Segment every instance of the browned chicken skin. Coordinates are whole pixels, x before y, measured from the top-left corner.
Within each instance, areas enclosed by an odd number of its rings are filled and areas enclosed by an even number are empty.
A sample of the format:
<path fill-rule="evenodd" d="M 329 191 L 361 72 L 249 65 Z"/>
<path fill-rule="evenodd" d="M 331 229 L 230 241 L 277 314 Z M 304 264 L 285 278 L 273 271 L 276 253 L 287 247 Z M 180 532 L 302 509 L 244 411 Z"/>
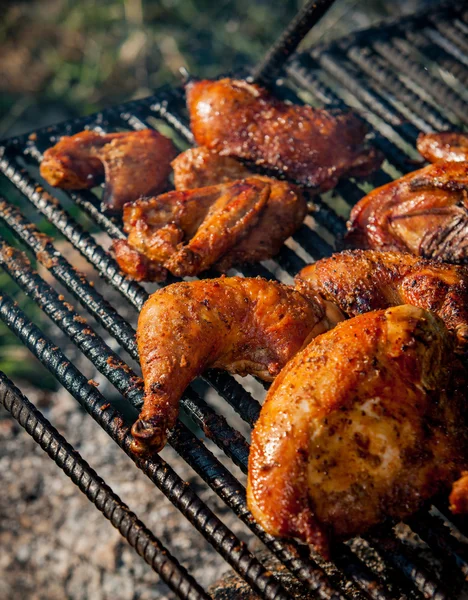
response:
<path fill-rule="evenodd" d="M 288 363 L 272 385 L 253 433 L 250 453 L 247 495 L 249 507 L 256 519 L 269 534 L 280 536 L 295 537 L 314 546 L 325 556 L 329 556 L 330 538 L 345 539 L 364 532 L 387 517 L 401 519 L 411 514 L 436 493 L 447 490 L 467 465 L 467 430 L 464 418 L 466 376 L 452 354 L 452 339 L 440 319 L 431 312 L 405 305 L 359 316 L 341 323 L 333 330 L 318 337 Z"/>
<path fill-rule="evenodd" d="M 432 163 L 441 162 L 463 162 L 468 161 L 468 134 L 447 132 L 442 133 L 420 134 L 417 141 L 417 148 L 420 154 L 427 160 Z"/>
<path fill-rule="evenodd" d="M 114 250 L 121 269 L 138 280 L 161 280 L 166 269 L 176 276 L 196 275 L 211 266 L 224 273 L 234 264 L 260 261 L 275 255 L 283 243 L 301 224 L 307 211 L 306 201 L 298 189 L 287 182 L 252 174 L 238 161 L 211 153 L 205 148 L 194 148 L 183 153 L 173 162 L 175 179 L 178 190 L 154 198 L 142 199 L 125 206 L 123 214 L 124 228 L 128 234 L 128 242 L 120 241 L 114 244 Z"/>
<path fill-rule="evenodd" d="M 360 201 L 352 210 L 346 240 L 351 246 L 386 250 L 396 250 L 407 251 L 426 258 L 436 259 L 458 264 L 468 264 L 468 162 L 447 162 L 430 165 L 374 190 Z"/>
<path fill-rule="evenodd" d="M 177 190 L 195 189 L 246 178 L 254 176 L 252 172 L 238 160 L 227 156 L 222 156 L 202 146 L 188 149 L 177 156 L 171 163 L 173 168 L 174 176 L 174 185 Z"/>
<path fill-rule="evenodd" d="M 409 304 L 435 312 L 443 319 L 447 328 L 457 336 L 459 350 L 466 350 L 468 346 L 468 272 L 467 268 L 421 259 L 408 254 L 365 250 L 354 250 L 334 254 L 302 269 L 296 277 L 297 287 L 304 294 L 311 293 L 313 297 L 318 296 L 337 305 L 346 315 L 353 316 L 373 310 L 404 304 Z"/>
<path fill-rule="evenodd" d="M 173 162 L 174 178 L 177 189 L 191 189 L 223 182 L 231 181 L 245 177 L 254 177 L 270 185 L 270 195 L 258 222 L 239 243 L 227 252 L 214 266 L 224 273 L 234 264 L 257 262 L 271 257 L 277 254 L 285 240 L 291 236 L 303 222 L 307 212 L 307 202 L 297 187 L 284 181 L 251 173 L 242 163 L 230 157 L 222 156 L 203 147 L 199 147 L 188 150 L 177 157 Z"/>
<path fill-rule="evenodd" d="M 330 321 L 321 302 L 306 298 L 291 287 L 259 279 L 235 277 L 176 283 L 154 293 L 145 304 L 140 314 L 137 335 L 139 354 L 145 385 L 144 407 L 132 430 L 135 450 L 140 452 L 150 448 L 158 450 L 164 446 L 168 430 L 174 426 L 178 411 L 179 400 L 184 390 L 193 379 L 209 367 L 219 368 L 243 375 L 251 373 L 265 380 L 272 380 L 292 356 L 301 349 L 308 340 L 332 327 L 336 323 Z"/>
<path fill-rule="evenodd" d="M 288 104 L 270 95 L 265 89 L 241 80 L 224 79 L 217 81 L 199 81 L 187 85 L 187 103 L 191 120 L 191 128 L 197 144 L 226 155 L 246 159 L 269 168 L 282 170 L 289 178 L 318 191 L 322 191 L 333 188 L 341 177 L 348 174 L 365 175 L 376 169 L 382 161 L 382 156 L 374 149 L 365 147 L 364 140 L 367 130 L 363 122 L 353 113 L 335 113 L 306 106 Z"/>
<path fill-rule="evenodd" d="M 177 152 L 170 140 L 156 131 L 146 129 L 141 131 L 120 133 L 104 134 L 88 131 L 84 131 L 70 137 L 65 135 L 55 146 L 46 150 L 40 169 L 42 177 L 52 185 L 65 189 L 87 189 L 95 186 L 104 174 L 106 183 L 103 202 L 109 209 L 120 210 L 126 202 L 134 201 L 139 197 L 158 193 L 164 189 L 170 172 L 170 162 Z"/>

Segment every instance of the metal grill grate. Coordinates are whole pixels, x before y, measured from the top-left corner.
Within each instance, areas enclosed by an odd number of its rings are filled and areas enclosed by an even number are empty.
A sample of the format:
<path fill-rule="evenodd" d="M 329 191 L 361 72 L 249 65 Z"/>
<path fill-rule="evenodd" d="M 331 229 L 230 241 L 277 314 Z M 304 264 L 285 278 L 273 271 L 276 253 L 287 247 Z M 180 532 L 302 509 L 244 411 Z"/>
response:
<path fill-rule="evenodd" d="M 317 208 L 274 260 L 242 269 L 244 276 L 278 277 L 286 282 L 309 261 L 331 254 L 344 228 L 348 209 L 372 186 L 380 185 L 416 167 L 415 139 L 420 131 L 465 127 L 468 117 L 466 109 L 468 70 L 467 49 L 468 11 L 453 3 L 433 12 L 362 32 L 332 44 L 294 55 L 286 66 L 286 82 L 272 84 L 277 94 L 331 106 L 356 108 L 371 125 L 375 143 L 387 156 L 383 168 L 366 182 L 343 181 L 334 192 L 313 200 Z M 19 207 L 0 200 L 2 231 L 10 236 L 0 241 L 0 265 L 133 406 L 134 415 L 142 403 L 142 383 L 138 376 L 53 288 L 34 270 L 23 252 L 4 241 L 13 235 L 57 279 L 134 360 L 138 360 L 133 328 L 67 260 L 26 216 L 41 213 L 76 248 L 110 286 L 116 289 L 133 308 L 140 310 L 148 295 L 141 285 L 128 279 L 119 269 L 117 263 L 66 208 L 70 199 L 110 238 L 123 238 L 118 219 L 101 214 L 99 197 L 91 192 L 46 192 L 36 169 L 44 151 L 63 134 L 71 134 L 88 127 L 106 131 L 152 127 L 171 129 L 181 148 L 192 142 L 182 89 L 163 88 L 154 96 L 7 141 L 1 146 L 0 171 L 23 193 Z M 442 501 L 437 503 L 438 514 L 428 508 L 407 521 L 410 528 L 428 543 L 434 556 L 443 565 L 442 576 L 415 554 L 390 525 L 384 525 L 361 540 L 339 545 L 331 565 L 317 556 L 308 557 L 295 542 L 276 540 L 264 532 L 253 520 L 246 506 L 244 486 L 180 420 L 169 439 L 171 445 L 283 564 L 316 598 L 329 599 L 453 598 L 461 596 L 468 573 L 468 547 L 452 534 L 455 528 Z M 129 430 L 132 419 L 109 406 L 103 396 L 5 294 L 0 299 L 0 318 L 78 401 L 212 545 L 261 598 L 291 598 L 278 579 L 241 542 L 159 456 L 143 460 L 131 454 Z M 206 598 L 203 591 L 127 508 L 5 377 L 0 377 L 0 400 L 134 546 L 138 552 L 182 598 Z M 244 473 L 247 469 L 248 441 L 208 404 L 191 385 L 182 399 L 183 410 Z M 228 374 L 212 371 L 202 377 L 251 427 L 259 415 L 260 405 L 244 387 Z M 377 562 L 367 556 L 370 547 L 384 559 L 388 574 L 383 577 Z"/>

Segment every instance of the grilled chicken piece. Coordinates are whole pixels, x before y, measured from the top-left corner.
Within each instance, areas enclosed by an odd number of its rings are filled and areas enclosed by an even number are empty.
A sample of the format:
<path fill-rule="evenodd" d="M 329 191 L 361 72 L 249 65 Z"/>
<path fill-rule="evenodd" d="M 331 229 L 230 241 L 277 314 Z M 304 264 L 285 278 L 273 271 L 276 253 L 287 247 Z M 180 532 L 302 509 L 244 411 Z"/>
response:
<path fill-rule="evenodd" d="M 218 81 L 201 81 L 187 84 L 187 103 L 191 120 L 191 128 L 198 145 L 207 147 L 224 155 L 246 159 L 269 168 L 281 170 L 290 178 L 319 192 L 333 188 L 343 175 L 365 175 L 378 168 L 383 158 L 375 149 L 365 147 L 364 140 L 368 129 L 354 113 L 334 112 L 285 103 L 270 95 L 265 89 L 241 80 L 223 79 Z"/>
<path fill-rule="evenodd" d="M 233 158 L 217 154 L 204 147 L 198 147 L 186 151 L 178 156 L 172 163 L 176 188 L 180 190 L 197 188 L 207 185 L 236 180 L 245 177 L 254 177 L 269 184 L 271 189 L 267 204 L 260 217 L 258 222 L 242 240 L 222 257 L 214 267 L 224 273 L 234 264 L 257 262 L 271 257 L 277 254 L 285 240 L 293 234 L 302 223 L 307 213 L 307 202 L 297 187 L 283 181 L 253 174 L 241 163 Z"/>
<path fill-rule="evenodd" d="M 226 156 L 221 156 L 205 147 L 195 147 L 187 150 L 178 155 L 171 163 L 173 168 L 174 176 L 174 185 L 177 190 L 195 189 L 246 178 L 254 176 L 252 172 L 239 161 L 233 158 Z"/>
<path fill-rule="evenodd" d="M 330 538 L 345 539 L 364 532 L 387 517 L 401 519 L 411 514 L 436 493 L 447 490 L 467 465 L 467 429 L 464 417 L 466 377 L 453 355 L 452 340 L 441 320 L 434 314 L 419 308 L 406 305 L 368 313 L 340 323 L 335 329 L 315 339 L 289 362 L 272 385 L 253 433 L 250 453 L 247 495 L 249 508 L 262 527 L 271 535 L 294 537 L 314 546 L 325 557 L 329 556 Z"/>
<path fill-rule="evenodd" d="M 466 350 L 468 346 L 468 268 L 450 265 L 418 258 L 409 254 L 364 250 L 354 250 L 334 254 L 302 269 L 296 277 L 297 288 L 306 295 L 319 296 L 328 301 L 336 304 L 346 315 L 355 316 L 373 310 L 404 304 L 409 304 L 437 313 L 443 320 L 447 328 L 457 336 L 459 350 Z"/>
<path fill-rule="evenodd" d="M 242 239 L 257 224 L 270 195 L 270 185 L 256 178 L 250 178 L 229 183 L 192 190 L 171 192 L 154 198 L 139 200 L 124 207 L 123 217 L 125 230 L 128 234 L 128 245 L 143 256 L 138 263 L 149 267 L 139 272 L 139 279 L 150 280 L 151 276 L 150 264 L 166 268 L 176 276 L 193 276 L 213 265 Z M 114 244 L 115 254 L 121 268 L 130 274 L 126 258 L 122 253 L 123 245 Z"/>
<path fill-rule="evenodd" d="M 145 304 L 140 314 L 137 335 L 139 354 L 145 385 L 144 407 L 132 430 L 135 450 L 141 452 L 149 449 L 160 450 L 166 442 L 167 430 L 173 428 L 177 416 L 179 399 L 189 383 L 208 367 L 219 368 L 242 375 L 252 373 L 265 380 L 272 380 L 292 356 L 297 352 L 313 337 L 327 330 L 336 323 L 329 320 L 323 303 L 305 297 L 291 287 L 259 279 L 235 277 L 176 283 L 154 293 Z"/>
<path fill-rule="evenodd" d="M 352 210 L 346 240 L 351 246 L 387 250 L 396 250 L 407 251 L 426 258 L 437 259 L 457 264 L 468 264 L 468 162 L 453 162 L 433 164 L 374 190 L 360 201 Z"/>
<path fill-rule="evenodd" d="M 65 136 L 54 146 L 46 151 L 40 168 L 41 176 L 51 185 L 65 189 L 85 189 L 95 187 L 105 173 L 106 184 L 103 199 L 104 205 L 111 210 L 121 210 L 124 204 L 140 197 L 158 193 L 163 190 L 170 172 L 170 162 L 176 154 L 176 149 L 170 140 L 156 131 L 148 129 L 142 131 L 107 134 L 101 134 L 85 130 L 71 137 Z"/>
<path fill-rule="evenodd" d="M 417 148 L 420 154 L 427 160 L 432 163 L 441 162 L 463 162 L 468 161 L 468 134 L 461 133 L 441 132 L 443 133 L 420 134 L 417 140 Z"/>

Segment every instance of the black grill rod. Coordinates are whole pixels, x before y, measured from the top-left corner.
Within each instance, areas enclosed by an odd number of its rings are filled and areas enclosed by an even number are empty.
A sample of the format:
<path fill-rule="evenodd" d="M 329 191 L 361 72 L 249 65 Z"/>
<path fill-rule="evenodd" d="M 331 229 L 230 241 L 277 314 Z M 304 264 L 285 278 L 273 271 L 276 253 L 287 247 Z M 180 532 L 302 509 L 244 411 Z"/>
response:
<path fill-rule="evenodd" d="M 387 91 L 395 96 L 399 101 L 405 105 L 406 109 L 418 119 L 423 119 L 423 127 L 420 128 L 426 132 L 446 130 L 452 129 L 455 125 L 434 107 L 418 95 L 401 80 L 397 76 L 386 64 L 385 61 L 370 48 L 351 47 L 348 52 L 349 58 L 355 62 L 362 70 L 365 74 L 375 80 L 377 84 L 384 87 Z"/>
<path fill-rule="evenodd" d="M 305 36 L 327 11 L 335 0 L 309 0 L 306 4 L 297 14 L 275 43 L 268 51 L 263 59 L 252 69 L 251 76 L 253 81 L 260 84 L 268 87 L 276 78 L 280 70 L 286 61 L 296 49 Z"/>
<path fill-rule="evenodd" d="M 468 41 L 463 31 L 450 23 L 446 22 L 439 21 L 436 19 L 429 17 L 434 26 L 438 29 L 441 34 L 460 49 L 465 55 L 468 53 Z"/>
<path fill-rule="evenodd" d="M 414 145 L 420 130 L 411 123 L 407 122 L 404 116 L 396 109 L 391 104 L 387 99 L 382 96 L 378 90 L 370 85 L 366 86 L 356 75 L 353 71 L 353 65 L 349 64 L 344 53 L 327 51 L 311 55 L 322 67 L 327 72 L 348 90 L 375 114 L 383 120 L 386 124 L 391 125 L 394 131 L 405 140 Z"/>
<path fill-rule="evenodd" d="M 117 529 L 135 551 L 161 578 L 178 597 L 184 600 L 208 600 L 210 597 L 160 541 L 128 507 L 80 455 L 7 377 L 0 371 L 0 402 L 5 408 L 35 441 L 111 523 Z"/>
<path fill-rule="evenodd" d="M 450 45 L 443 45 L 446 40 L 439 34 L 432 29 L 427 29 L 420 32 L 414 32 L 410 31 L 406 32 L 406 36 L 410 43 L 413 43 L 421 53 L 437 64 L 437 66 L 442 68 L 453 76 L 466 87 L 468 87 L 468 65 L 461 63 L 454 54 L 449 53 Z"/>
<path fill-rule="evenodd" d="M 38 261 L 42 263 L 52 274 L 93 316 L 123 347 L 134 359 L 138 359 L 135 340 L 135 330 L 111 305 L 95 288 L 83 274 L 78 272 L 61 254 L 53 245 L 51 241 L 38 230 L 34 224 L 25 217 L 17 207 L 9 203 L 0 197 L 0 218 L 3 222 L 34 254 Z"/>
<path fill-rule="evenodd" d="M 468 581 L 468 549 L 466 544 L 463 544 L 452 535 L 448 527 L 441 518 L 435 515 L 424 513 L 422 511 L 416 516 L 410 517 L 405 520 L 412 530 L 428 543 L 431 549 L 437 548 L 440 556 L 444 558 L 450 557 L 455 563 L 461 572 L 465 581 Z M 450 539 L 450 543 L 446 542 Z"/>
<path fill-rule="evenodd" d="M 85 324 L 66 306 L 61 307 L 53 290 L 39 278 L 27 274 L 27 265 L 24 265 L 21 273 L 21 265 L 15 264 L 15 260 L 12 256 L 7 262 L 2 261 L 2 266 L 15 280 L 25 292 L 32 297 L 46 313 L 69 337 L 92 362 L 135 407 L 140 407 L 142 402 L 141 390 L 134 374 Z M 188 410 L 193 420 L 204 429 L 208 437 L 213 439 L 239 467 L 244 468 L 247 463 L 248 448 L 243 437 L 228 426 L 224 418 L 217 415 L 192 391 L 188 390 L 181 402 Z M 269 536 L 255 523 L 248 510 L 237 503 L 237 509 L 242 508 L 240 517 L 250 528 L 286 565 L 302 582 L 314 588 L 323 585 L 326 593 L 332 591 L 330 584 L 325 585 L 324 574 L 314 565 L 304 563 L 293 546 L 285 547 Z M 172 435 L 176 435 L 176 440 L 182 436 L 189 440 L 189 447 L 193 449 L 197 457 L 203 464 L 203 468 L 195 469 L 209 484 L 213 482 L 206 478 L 213 477 L 213 471 L 225 478 L 230 475 L 202 443 L 179 422 L 169 440 L 179 453 L 190 465 L 194 464 L 193 456 L 188 455 L 187 449 L 172 443 Z M 237 510 L 230 496 L 225 494 L 220 497 L 233 509 Z M 322 596 L 338 600 L 344 599 L 333 591 L 332 596 Z M 238 483 L 238 490 L 245 500 L 245 490 Z M 213 489 L 219 494 L 219 478 Z"/>
<path fill-rule="evenodd" d="M 237 573 L 241 575 L 262 598 L 282 598 L 290 600 L 290 595 L 284 591 L 282 587 L 264 568 L 241 541 L 225 526 L 199 498 L 188 484 L 183 481 L 158 454 L 148 458 L 140 458 L 131 451 L 132 438 L 130 432 L 131 423 L 120 413 L 112 407 L 95 387 L 89 384 L 87 380 L 59 349 L 41 332 L 7 295 L 3 294 L 0 298 L 0 318 L 85 409 L 92 417 L 126 453 L 133 461 L 157 486 L 165 495 L 223 557 Z"/>
<path fill-rule="evenodd" d="M 466 109 L 466 102 L 451 88 L 441 79 L 438 79 L 430 74 L 427 70 L 417 62 L 412 59 L 409 52 L 404 44 L 404 40 L 396 39 L 392 41 L 374 41 L 373 47 L 394 69 L 398 73 L 404 72 L 405 75 L 414 81 L 440 104 L 442 104 L 459 118 L 461 122 L 466 124 L 468 121 L 468 117 Z M 413 90 L 417 92 L 417 88 Z"/>
<path fill-rule="evenodd" d="M 408 556 L 408 548 L 397 538 L 380 532 L 378 533 L 369 533 L 363 536 L 384 558 L 386 562 L 394 566 L 406 576 L 421 593 L 424 597 L 433 600 L 452 600 L 453 596 L 440 581 L 436 580 L 419 562 L 416 558 Z"/>

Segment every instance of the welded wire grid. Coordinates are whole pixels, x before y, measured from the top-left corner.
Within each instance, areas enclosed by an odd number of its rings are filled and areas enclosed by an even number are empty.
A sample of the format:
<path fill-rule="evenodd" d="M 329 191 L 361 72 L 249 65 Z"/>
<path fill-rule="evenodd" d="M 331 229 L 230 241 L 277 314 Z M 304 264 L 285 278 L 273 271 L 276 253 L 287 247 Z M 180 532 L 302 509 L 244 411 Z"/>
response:
<path fill-rule="evenodd" d="M 89 127 L 103 132 L 154 127 L 171 136 L 181 150 L 192 143 L 182 89 L 164 88 L 151 97 L 7 141 L 2 148 L 0 170 L 23 193 L 19 207 L 0 200 L 0 218 L 4 235 L 0 244 L 0 264 L 25 293 L 32 298 L 128 402 L 132 410 L 119 412 L 5 294 L 0 299 L 0 317 L 64 386 L 254 590 L 262 598 L 291 598 L 280 582 L 159 455 L 142 460 L 131 453 L 129 429 L 142 403 L 142 383 L 139 375 L 110 346 L 112 337 L 131 359 L 138 359 L 133 326 L 75 269 L 33 222 L 38 220 L 37 211 L 44 215 L 131 307 L 139 311 L 149 294 L 143 286 L 127 278 L 104 247 L 70 213 L 70 203 L 75 203 L 109 239 L 123 238 L 119 219 L 101 214 L 99 192 L 62 192 L 47 188 L 36 170 L 44 150 L 63 136 Z M 357 109 L 371 127 L 374 144 L 385 152 L 386 160 L 381 170 L 365 181 L 344 181 L 334 191 L 314 200 L 315 210 L 274 259 L 236 271 L 248 276 L 275 277 L 287 283 L 307 263 L 332 253 L 344 229 L 349 208 L 370 189 L 421 166 L 415 148 L 416 136 L 422 131 L 463 128 L 467 125 L 468 75 L 467 43 L 468 13 L 461 5 L 452 5 L 381 28 L 376 28 L 292 57 L 286 68 L 287 79 L 274 85 L 277 94 L 318 105 Z M 168 440 L 172 446 L 313 596 L 325 599 L 456 598 L 461 596 L 468 573 L 467 549 L 442 501 L 407 520 L 412 531 L 428 544 L 440 570 L 435 570 L 403 541 L 401 530 L 385 525 L 359 540 L 337 546 L 333 563 L 326 563 L 318 556 L 308 556 L 297 543 L 271 538 L 253 520 L 246 506 L 244 486 L 209 449 L 214 442 L 243 473 L 247 471 L 248 441 L 197 392 L 197 386 L 190 386 L 182 400 L 182 410 L 204 434 L 205 441 L 180 421 Z M 251 427 L 259 415 L 260 402 L 229 374 L 212 371 L 202 377 Z M 23 249 L 32 254 L 96 321 L 94 329 L 31 265 Z M 204 592 L 195 588 L 175 561 L 172 566 L 183 584 L 177 590 L 181 597 Z M 62 439 L 62 467 L 73 452 Z M 26 430 L 38 440 L 36 428 L 24 421 Z M 21 249 L 10 246 L 11 233 Z M 136 544 L 137 550 L 146 560 L 145 550 Z M 109 333 L 105 340 L 97 329 Z M 21 393 L 14 391 L 18 403 Z"/>

